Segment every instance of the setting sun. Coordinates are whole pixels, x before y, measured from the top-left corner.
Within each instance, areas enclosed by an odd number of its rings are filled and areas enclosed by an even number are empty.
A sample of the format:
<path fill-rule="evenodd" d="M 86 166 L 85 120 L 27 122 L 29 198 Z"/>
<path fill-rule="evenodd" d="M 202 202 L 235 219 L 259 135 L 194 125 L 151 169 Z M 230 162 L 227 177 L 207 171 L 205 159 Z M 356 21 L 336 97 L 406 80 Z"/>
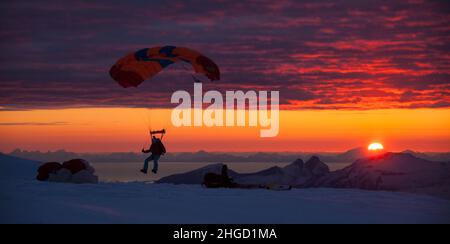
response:
<path fill-rule="evenodd" d="M 375 142 L 373 143 L 372 143 L 368 146 L 368 150 L 372 151 L 383 150 L 384 148 L 382 144 Z"/>

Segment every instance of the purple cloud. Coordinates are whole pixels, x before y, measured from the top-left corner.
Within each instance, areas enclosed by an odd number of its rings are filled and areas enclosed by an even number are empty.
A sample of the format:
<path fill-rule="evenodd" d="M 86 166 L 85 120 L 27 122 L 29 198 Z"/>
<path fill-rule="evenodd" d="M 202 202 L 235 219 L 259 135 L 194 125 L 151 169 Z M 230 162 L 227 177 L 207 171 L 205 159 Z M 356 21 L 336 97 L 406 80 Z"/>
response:
<path fill-rule="evenodd" d="M 171 67 L 137 89 L 122 89 L 109 77 L 108 69 L 120 57 L 141 48 L 166 44 L 186 46 L 199 50 L 219 64 L 223 75 L 220 82 L 205 84 L 206 88 L 222 90 L 233 89 L 279 90 L 283 109 L 355 109 L 421 107 L 447 107 L 450 102 L 450 22 L 449 5 L 444 1 L 338 1 L 334 2 L 298 1 L 195 1 L 186 1 L 30 1 L 0 2 L 0 46 L 2 53 L 0 60 L 0 107 L 5 110 L 17 109 L 104 106 L 147 107 L 171 107 L 170 96 L 173 91 L 180 89 L 192 90 L 191 74 L 179 66 Z"/>

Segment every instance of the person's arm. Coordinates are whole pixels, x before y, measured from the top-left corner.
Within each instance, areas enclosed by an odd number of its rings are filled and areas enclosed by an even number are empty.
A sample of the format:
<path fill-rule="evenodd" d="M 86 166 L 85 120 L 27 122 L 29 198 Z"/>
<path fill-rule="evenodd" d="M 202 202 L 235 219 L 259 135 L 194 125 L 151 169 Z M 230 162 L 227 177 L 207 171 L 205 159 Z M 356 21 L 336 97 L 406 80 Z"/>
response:
<path fill-rule="evenodd" d="M 143 147 L 142 149 L 142 153 L 149 153 L 150 152 L 150 148 L 147 150 L 146 151 Z"/>

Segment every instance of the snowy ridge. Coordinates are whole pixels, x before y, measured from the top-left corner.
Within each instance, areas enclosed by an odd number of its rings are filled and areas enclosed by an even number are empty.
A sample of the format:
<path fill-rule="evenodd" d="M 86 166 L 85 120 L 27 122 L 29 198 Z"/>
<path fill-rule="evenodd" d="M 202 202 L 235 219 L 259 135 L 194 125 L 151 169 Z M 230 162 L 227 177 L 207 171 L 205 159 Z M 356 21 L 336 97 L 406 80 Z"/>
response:
<path fill-rule="evenodd" d="M 297 160 L 283 168 L 278 167 L 274 167 L 254 173 L 246 174 L 240 174 L 233 171 L 233 178 L 236 182 L 244 184 L 287 184 L 299 188 L 319 187 L 340 188 L 354 188 L 370 190 L 379 190 L 412 192 L 428 194 L 450 199 L 450 163 L 444 162 L 436 162 L 418 158 L 408 153 L 387 153 L 358 160 L 343 169 L 332 172 L 330 172 L 328 166 L 317 157 L 313 156 L 305 163 L 300 159 Z M 162 178 L 156 183 L 197 184 L 202 180 L 204 173 L 207 173 L 207 166 L 200 171 L 196 170 L 185 174 L 178 174 L 175 182 L 172 176 Z M 215 172 L 219 171 L 219 164 L 210 166 L 215 167 Z"/>

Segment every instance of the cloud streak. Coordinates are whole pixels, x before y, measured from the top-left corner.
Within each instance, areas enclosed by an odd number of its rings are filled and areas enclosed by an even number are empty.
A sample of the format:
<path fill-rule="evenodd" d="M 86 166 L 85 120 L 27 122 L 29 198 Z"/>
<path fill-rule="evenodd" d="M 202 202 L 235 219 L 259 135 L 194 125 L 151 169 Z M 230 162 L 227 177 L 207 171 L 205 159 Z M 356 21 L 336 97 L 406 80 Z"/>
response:
<path fill-rule="evenodd" d="M 57 121 L 59 122 L 2 122 L 1 121 L 0 126 L 58 126 L 69 125 L 69 123 L 67 122 L 61 122 Z"/>

